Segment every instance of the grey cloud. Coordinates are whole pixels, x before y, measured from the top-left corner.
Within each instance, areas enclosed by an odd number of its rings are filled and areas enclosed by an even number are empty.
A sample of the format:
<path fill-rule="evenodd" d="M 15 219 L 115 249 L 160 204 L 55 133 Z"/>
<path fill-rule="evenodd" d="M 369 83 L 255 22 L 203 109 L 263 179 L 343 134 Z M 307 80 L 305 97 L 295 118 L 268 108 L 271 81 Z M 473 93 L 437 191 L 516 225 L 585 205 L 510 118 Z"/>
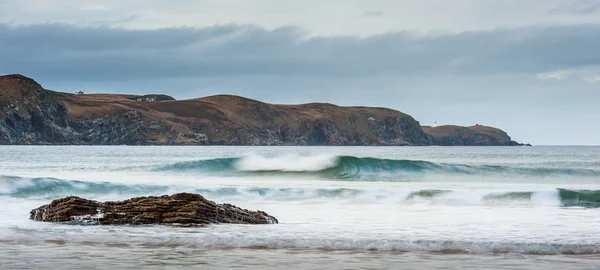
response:
<path fill-rule="evenodd" d="M 384 13 L 382 11 L 374 10 L 368 10 L 370 11 L 366 11 L 362 14 L 366 17 L 378 17 L 383 15 Z"/>
<path fill-rule="evenodd" d="M 78 78 L 88 80 L 125 80 L 150 78 L 264 76 L 344 77 L 369 76 L 417 76 L 538 73 L 558 70 L 583 68 L 600 64 L 600 25 L 561 26 L 545 28 L 540 27 L 438 35 L 419 35 L 407 32 L 390 33 L 364 38 L 349 36 L 319 37 L 306 38 L 305 33 L 293 26 L 271 30 L 249 25 L 224 25 L 202 28 L 169 28 L 153 30 L 133 30 L 104 27 L 79 27 L 57 24 L 18 26 L 0 25 L 0 73 L 22 73 L 59 79 Z"/>
<path fill-rule="evenodd" d="M 560 6 L 550 10 L 549 11 L 550 14 L 556 14 L 567 13 L 585 15 L 595 13 L 600 11 L 600 2 L 597 0 L 578 0 L 565 5 Z"/>
<path fill-rule="evenodd" d="M 142 16 L 140 15 L 132 15 L 123 18 L 112 20 L 103 20 L 91 21 L 90 24 L 93 25 L 105 25 L 122 24 L 131 22 L 136 21 L 142 18 Z"/>

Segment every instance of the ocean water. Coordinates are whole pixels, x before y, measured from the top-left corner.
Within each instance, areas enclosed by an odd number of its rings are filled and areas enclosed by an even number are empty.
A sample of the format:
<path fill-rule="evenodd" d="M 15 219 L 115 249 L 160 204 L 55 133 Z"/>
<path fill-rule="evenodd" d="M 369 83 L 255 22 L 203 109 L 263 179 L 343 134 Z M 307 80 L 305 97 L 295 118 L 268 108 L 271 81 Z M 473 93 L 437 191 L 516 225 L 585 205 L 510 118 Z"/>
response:
<path fill-rule="evenodd" d="M 0 146 L 0 269 L 136 269 L 143 267 L 162 269 L 200 268 L 209 269 L 238 268 L 283 269 L 600 269 L 600 147 L 215 147 L 53 146 Z M 197 192 L 214 201 L 231 203 L 247 209 L 260 209 L 278 218 L 280 225 L 213 225 L 205 227 L 148 226 L 90 226 L 43 223 L 29 220 L 29 211 L 56 198 L 72 195 L 99 200 L 118 200 L 138 196 L 171 194 L 178 192 Z"/>

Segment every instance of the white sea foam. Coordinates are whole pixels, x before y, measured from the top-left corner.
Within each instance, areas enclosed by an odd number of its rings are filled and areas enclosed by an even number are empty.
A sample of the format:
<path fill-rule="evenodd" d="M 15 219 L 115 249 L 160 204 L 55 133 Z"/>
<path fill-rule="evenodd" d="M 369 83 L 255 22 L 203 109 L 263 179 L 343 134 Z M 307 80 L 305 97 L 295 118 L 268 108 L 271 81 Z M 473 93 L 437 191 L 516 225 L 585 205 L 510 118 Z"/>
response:
<path fill-rule="evenodd" d="M 253 155 L 248 155 L 241 158 L 234 164 L 239 171 L 274 171 L 291 172 L 320 171 L 335 166 L 337 162 L 337 157 L 333 155 L 302 156 L 298 155 L 289 155 L 270 157 L 255 154 Z"/>
<path fill-rule="evenodd" d="M 77 231 L 85 230 L 95 232 L 86 234 L 79 232 L 64 234 L 45 235 L 35 232 L 28 232 L 28 236 L 20 232 L 9 235 L 3 235 L 2 242 L 30 246 L 45 244 L 49 242 L 65 242 L 72 246 L 117 246 L 155 248 L 167 247 L 202 249 L 206 250 L 239 248 L 328 250 L 335 251 L 431 252 L 464 253 L 476 254 L 487 253 L 564 254 L 600 254 L 600 245 L 592 240 L 577 242 L 572 241 L 562 242 L 554 240 L 547 242 L 535 242 L 526 240 L 472 241 L 467 240 L 431 239 L 414 240 L 410 239 L 394 239 L 392 235 L 385 239 L 360 236 L 349 237 L 342 232 L 339 236 L 328 235 L 316 236 L 312 234 L 308 236 L 292 235 L 284 231 L 281 235 L 270 234 L 266 232 L 253 231 L 254 235 L 243 234 L 238 231 L 244 231 L 243 227 L 237 227 L 238 232 L 224 232 L 221 228 L 218 233 L 209 232 L 210 228 L 204 229 L 190 229 L 186 234 L 185 229 L 173 228 L 173 233 L 166 234 L 168 227 L 163 227 L 158 230 L 147 228 L 145 232 L 117 228 L 113 228 L 113 233 L 99 232 L 91 227 L 85 227 Z M 271 228 L 277 233 L 278 228 Z M 89 221 L 87 217 L 81 220 Z M 320 233 L 330 233 L 325 230 Z M 279 225 L 268 225 L 274 227 Z"/>
<path fill-rule="evenodd" d="M 0 195 L 4 195 L 11 194 L 20 189 L 31 187 L 33 187 L 35 184 L 33 180 L 28 178 L 10 177 L 11 176 L 0 175 Z"/>
<path fill-rule="evenodd" d="M 518 190 L 470 189 L 441 189 L 421 188 L 417 185 L 409 186 L 403 186 L 397 185 L 393 188 L 378 188 L 367 185 L 347 187 L 330 187 L 292 186 L 285 187 L 263 186 L 223 186 L 207 187 L 167 185 L 140 185 L 136 184 L 128 185 L 120 183 L 70 180 L 51 178 L 30 178 L 10 176 L 0 176 L 0 195 L 7 195 L 30 198 L 49 198 L 79 194 L 95 197 L 107 197 L 126 198 L 131 196 L 148 195 L 159 195 L 167 193 L 187 192 L 200 193 L 209 198 L 216 200 L 300 201 L 321 200 L 326 200 L 376 204 L 401 203 L 405 204 L 424 203 L 455 205 L 521 205 L 560 206 L 560 198 L 556 189 L 529 191 Z M 515 196 L 511 194 L 521 194 L 525 196 Z M 429 187 L 425 183 L 421 187 Z"/>

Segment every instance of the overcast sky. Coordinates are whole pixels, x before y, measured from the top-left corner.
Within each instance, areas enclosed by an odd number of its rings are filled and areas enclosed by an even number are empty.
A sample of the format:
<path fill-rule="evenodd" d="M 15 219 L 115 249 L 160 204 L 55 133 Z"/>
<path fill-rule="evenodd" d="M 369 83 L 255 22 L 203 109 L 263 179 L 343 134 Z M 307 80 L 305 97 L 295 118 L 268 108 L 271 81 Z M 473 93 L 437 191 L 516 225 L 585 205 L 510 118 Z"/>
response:
<path fill-rule="evenodd" d="M 341 105 L 385 106 L 410 114 L 426 126 L 433 123 L 466 125 L 483 124 L 502 128 L 517 141 L 537 144 L 600 145 L 600 0 L 289 0 L 110 0 L 102 1 L 68 0 L 0 0 L 0 74 L 20 73 L 35 79 L 48 89 L 72 92 L 82 88 L 89 92 L 136 93 L 166 93 L 180 99 L 224 93 L 240 95 L 273 103 L 329 102 Z"/>

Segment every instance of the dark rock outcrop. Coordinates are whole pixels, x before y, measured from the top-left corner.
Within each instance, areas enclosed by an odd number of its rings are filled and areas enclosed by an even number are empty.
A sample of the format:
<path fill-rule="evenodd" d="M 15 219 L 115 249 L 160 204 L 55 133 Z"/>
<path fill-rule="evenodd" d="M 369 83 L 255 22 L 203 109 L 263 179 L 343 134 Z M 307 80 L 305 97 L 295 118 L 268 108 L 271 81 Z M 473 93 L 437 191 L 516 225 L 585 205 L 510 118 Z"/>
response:
<path fill-rule="evenodd" d="M 199 194 L 181 193 L 167 196 L 138 197 L 123 201 L 107 202 L 99 202 L 72 196 L 55 200 L 30 212 L 30 219 L 38 221 L 51 222 L 69 222 L 99 225 L 122 225 L 127 224 L 131 225 L 152 224 L 179 224 L 194 225 L 226 223 L 237 224 L 276 224 L 279 220 L 261 211 L 250 211 L 228 204 L 218 204 L 205 198 Z"/>

